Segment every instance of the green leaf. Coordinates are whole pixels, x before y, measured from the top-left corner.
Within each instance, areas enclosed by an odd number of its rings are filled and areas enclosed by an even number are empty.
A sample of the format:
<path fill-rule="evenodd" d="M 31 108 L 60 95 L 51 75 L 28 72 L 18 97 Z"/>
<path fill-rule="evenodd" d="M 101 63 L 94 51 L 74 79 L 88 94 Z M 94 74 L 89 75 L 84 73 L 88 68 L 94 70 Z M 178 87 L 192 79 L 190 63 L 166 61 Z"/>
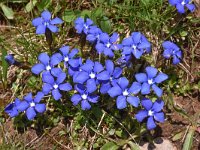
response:
<path fill-rule="evenodd" d="M 109 33 L 111 32 L 111 23 L 109 19 L 109 18 L 104 16 L 102 20 L 100 22 L 100 26 L 103 31 Z"/>
<path fill-rule="evenodd" d="M 43 10 L 48 8 L 52 3 L 52 0 L 42 0 L 37 6 L 40 11 L 44 11 Z"/>
<path fill-rule="evenodd" d="M 62 18 L 65 22 L 71 23 L 76 17 L 76 16 L 73 10 L 68 10 L 64 11 Z"/>
<path fill-rule="evenodd" d="M 131 141 L 128 142 L 128 143 L 131 148 L 131 150 L 140 150 L 140 147 L 136 144 Z"/>
<path fill-rule="evenodd" d="M 25 11 L 28 12 L 30 12 L 35 6 L 37 2 L 37 0 L 31 0 L 25 7 Z"/>
<path fill-rule="evenodd" d="M 120 147 L 117 145 L 113 142 L 109 142 L 105 144 L 101 147 L 101 149 L 99 150 L 116 150 Z"/>
<path fill-rule="evenodd" d="M 102 3 L 104 3 L 105 0 L 97 0 L 97 2 Z"/>
<path fill-rule="evenodd" d="M 85 18 L 86 16 L 86 18 L 90 18 L 91 14 L 91 11 L 87 10 L 84 10 L 81 12 L 81 16 Z"/>
<path fill-rule="evenodd" d="M 181 150 L 190 150 L 192 147 L 194 133 L 195 131 L 193 127 L 190 127 L 189 132 L 188 132 L 184 142 L 183 149 Z"/>
<path fill-rule="evenodd" d="M 180 132 L 176 134 L 172 137 L 172 141 L 176 141 L 182 138 L 184 133 L 182 132 Z"/>
<path fill-rule="evenodd" d="M 0 3 L 0 6 L 5 16 L 9 19 L 13 19 L 14 18 L 14 14 L 13 10 L 2 3 Z"/>
<path fill-rule="evenodd" d="M 7 56 L 7 51 L 3 48 L 1 49 L 2 53 L 1 59 L 2 61 L 2 69 L 3 67 L 2 78 L 5 85 L 7 81 L 7 77 L 8 65 L 5 59 L 6 54 Z"/>

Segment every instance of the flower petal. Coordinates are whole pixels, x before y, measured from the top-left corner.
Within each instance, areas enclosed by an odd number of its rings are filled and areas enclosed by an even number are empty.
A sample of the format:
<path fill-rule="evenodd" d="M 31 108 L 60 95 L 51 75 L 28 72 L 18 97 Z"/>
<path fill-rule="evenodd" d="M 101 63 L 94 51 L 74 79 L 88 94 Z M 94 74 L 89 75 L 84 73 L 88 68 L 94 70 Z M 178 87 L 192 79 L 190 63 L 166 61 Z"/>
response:
<path fill-rule="evenodd" d="M 82 100 L 81 102 L 81 106 L 82 110 L 88 110 L 92 107 L 91 106 L 87 100 Z"/>
<path fill-rule="evenodd" d="M 109 90 L 111 87 L 110 83 L 109 82 L 107 83 L 103 84 L 105 83 L 103 83 L 100 88 L 100 92 L 103 94 L 106 94 Z"/>
<path fill-rule="evenodd" d="M 22 112 L 26 110 L 29 106 L 29 103 L 26 101 L 22 101 L 16 106 L 17 110 L 18 110 Z"/>
<path fill-rule="evenodd" d="M 176 3 L 176 7 L 178 11 L 178 12 L 182 14 L 185 13 L 184 5 L 178 3 L 177 5 Z"/>
<path fill-rule="evenodd" d="M 149 79 L 150 77 L 150 79 L 155 77 L 158 71 L 156 68 L 149 66 L 147 67 L 145 68 L 147 69 L 145 69 L 148 76 Z"/>
<path fill-rule="evenodd" d="M 164 114 L 165 113 L 161 112 L 159 113 L 155 113 L 154 115 L 154 119 L 159 122 L 163 122 L 162 123 L 165 121 Z"/>
<path fill-rule="evenodd" d="M 44 34 L 46 30 L 46 26 L 42 25 L 38 25 L 36 29 L 36 34 Z"/>
<path fill-rule="evenodd" d="M 186 4 L 186 7 L 192 12 L 194 12 L 195 8 L 195 5 L 193 4 Z"/>
<path fill-rule="evenodd" d="M 29 102 L 31 102 L 33 99 L 31 91 L 30 94 L 29 92 L 26 96 L 25 95 L 23 99 Z"/>
<path fill-rule="evenodd" d="M 42 64 L 36 64 L 31 68 L 31 72 L 37 75 L 41 73 L 39 72 L 43 72 L 41 71 L 45 70 L 45 66 Z"/>
<path fill-rule="evenodd" d="M 169 59 L 171 56 L 173 51 L 171 50 L 173 49 L 165 49 L 163 53 L 163 57 L 166 57 L 164 58 Z"/>
<path fill-rule="evenodd" d="M 138 122 L 142 122 L 148 115 L 148 112 L 145 110 L 141 110 L 135 115 L 135 119 L 136 118 Z"/>
<path fill-rule="evenodd" d="M 110 42 L 112 43 L 116 42 L 119 37 L 119 34 L 115 32 L 114 32 L 110 38 Z"/>
<path fill-rule="evenodd" d="M 125 77 L 121 77 L 118 81 L 118 83 L 122 89 L 123 90 L 125 90 L 127 87 L 129 83 L 128 79 Z"/>
<path fill-rule="evenodd" d="M 42 91 L 46 96 L 53 88 L 51 84 L 45 83 L 45 85 L 44 83 L 42 87 Z"/>
<path fill-rule="evenodd" d="M 120 77 L 122 73 L 123 69 L 119 67 L 115 67 L 113 74 L 113 76 L 115 79 Z"/>
<path fill-rule="evenodd" d="M 88 82 L 86 84 L 87 90 L 87 92 L 91 93 L 95 91 L 97 88 L 95 79 L 90 79 L 86 81 Z"/>
<path fill-rule="evenodd" d="M 95 95 L 89 95 L 88 97 L 88 101 L 92 102 L 93 103 L 97 103 L 99 98 L 99 96 Z"/>
<path fill-rule="evenodd" d="M 42 80 L 45 84 L 46 83 L 53 85 L 54 83 L 54 77 L 48 73 L 43 73 L 42 76 Z"/>
<path fill-rule="evenodd" d="M 89 80 L 89 76 L 87 72 L 83 71 L 82 72 L 78 72 L 74 74 L 73 79 L 74 84 L 75 83 L 78 83 L 83 84 L 88 78 Z"/>
<path fill-rule="evenodd" d="M 142 106 L 147 110 L 150 110 L 151 109 L 153 104 L 151 100 L 146 98 L 144 98 L 141 102 Z"/>
<path fill-rule="evenodd" d="M 173 64 L 175 65 L 179 63 L 180 63 L 180 59 L 175 55 L 173 55 Z"/>
<path fill-rule="evenodd" d="M 71 100 L 74 106 L 75 105 L 76 106 L 77 104 L 78 106 L 78 104 L 82 99 L 80 95 L 78 94 L 74 94 L 71 98 Z"/>
<path fill-rule="evenodd" d="M 97 79 L 100 80 L 109 80 L 110 78 L 109 72 L 107 71 L 102 71 L 101 73 L 97 74 Z"/>
<path fill-rule="evenodd" d="M 103 52 L 105 56 L 108 56 L 112 58 L 113 56 L 114 58 L 114 54 L 113 51 L 109 48 L 104 48 L 104 51 Z"/>
<path fill-rule="evenodd" d="M 123 109 L 127 107 L 126 97 L 121 95 L 117 97 L 116 104 L 118 109 Z"/>
<path fill-rule="evenodd" d="M 153 84 L 152 87 L 152 88 L 158 97 L 161 97 L 163 93 L 163 90 L 156 85 L 157 84 Z"/>
<path fill-rule="evenodd" d="M 35 95 L 34 101 L 35 103 L 39 103 L 44 96 L 44 93 L 42 92 L 37 92 L 36 97 Z"/>
<path fill-rule="evenodd" d="M 72 50 L 69 54 L 69 58 L 73 58 L 77 53 L 78 55 L 79 50 L 75 48 L 76 49 L 72 49 Z"/>
<path fill-rule="evenodd" d="M 49 55 L 48 57 L 47 53 L 42 53 L 38 56 L 38 60 L 46 66 L 49 64 L 49 59 L 50 61 Z"/>
<path fill-rule="evenodd" d="M 140 92 L 141 88 L 141 83 L 135 82 L 134 81 L 128 91 L 132 94 L 136 94 Z"/>
<path fill-rule="evenodd" d="M 142 36 L 140 32 L 133 32 L 131 35 L 133 40 L 135 44 L 139 43 L 141 39 L 141 35 Z"/>
<path fill-rule="evenodd" d="M 138 97 L 132 96 L 128 96 L 127 98 L 127 102 L 131 104 L 132 106 L 137 107 L 138 107 L 140 100 Z"/>
<path fill-rule="evenodd" d="M 57 77 L 62 73 L 62 69 L 60 68 L 52 68 L 51 70 L 51 74 L 55 77 Z"/>
<path fill-rule="evenodd" d="M 45 112 L 46 108 L 46 105 L 44 104 L 36 104 L 35 106 L 35 110 L 40 113 L 41 113 Z"/>
<path fill-rule="evenodd" d="M 166 80 L 167 78 L 168 80 L 168 75 L 167 75 L 163 73 L 159 73 L 156 77 L 154 81 L 157 83 L 160 83 Z"/>
<path fill-rule="evenodd" d="M 102 43 L 97 43 L 95 47 L 98 53 L 102 53 L 105 47 Z"/>
<path fill-rule="evenodd" d="M 114 63 L 110 60 L 106 60 L 105 64 L 106 68 L 110 75 L 113 73 L 114 69 Z"/>
<path fill-rule="evenodd" d="M 42 18 L 46 19 L 45 20 L 45 21 L 49 21 L 51 18 L 51 13 L 47 10 L 43 11 L 41 14 Z"/>
<path fill-rule="evenodd" d="M 54 33 L 58 32 L 58 27 L 57 27 L 54 25 L 50 25 L 46 26 L 48 27 L 50 31 Z"/>
<path fill-rule="evenodd" d="M 63 83 L 63 82 L 66 78 L 66 73 L 62 72 L 57 78 L 56 82 L 58 85 L 62 83 Z"/>
<path fill-rule="evenodd" d="M 29 120 L 33 120 L 35 118 L 36 114 L 36 113 L 33 107 L 31 107 L 26 110 L 26 115 L 28 119 Z"/>
<path fill-rule="evenodd" d="M 142 84 L 141 90 L 141 94 L 145 95 L 150 93 L 150 85 L 149 84 L 145 82 L 145 83 Z"/>
<path fill-rule="evenodd" d="M 60 53 L 56 53 L 52 55 L 51 60 L 51 65 L 53 66 L 58 65 L 62 60 L 63 62 L 63 58 L 61 54 Z"/>
<path fill-rule="evenodd" d="M 141 83 L 146 82 L 147 82 L 147 75 L 144 73 L 139 73 L 135 75 L 136 80 Z"/>
<path fill-rule="evenodd" d="M 154 112 L 158 112 L 162 110 L 164 105 L 164 102 L 161 100 L 156 100 L 153 105 L 152 109 Z"/>
<path fill-rule="evenodd" d="M 81 94 L 83 94 L 85 92 L 86 88 L 83 84 L 76 84 L 74 87 L 76 91 L 77 91 Z"/>
<path fill-rule="evenodd" d="M 60 99 L 62 96 L 59 91 L 58 89 L 54 89 L 53 91 L 52 89 L 52 94 L 54 98 L 56 101 Z"/>
<path fill-rule="evenodd" d="M 77 59 L 70 59 L 68 62 L 70 66 L 75 68 L 79 66 L 80 65 L 79 58 L 75 58 Z"/>
<path fill-rule="evenodd" d="M 123 92 L 122 91 L 120 87 L 116 85 L 117 86 L 115 86 L 111 88 L 110 89 L 108 92 L 108 94 L 112 97 L 114 97 L 119 95 Z"/>
<path fill-rule="evenodd" d="M 50 24 L 54 24 L 52 25 L 57 24 L 62 24 L 64 22 L 59 18 L 57 17 L 53 19 L 50 21 Z"/>
<path fill-rule="evenodd" d="M 59 87 L 60 90 L 65 91 L 69 91 L 73 88 L 72 87 L 70 83 L 63 83 L 65 84 L 60 84 Z"/>
<path fill-rule="evenodd" d="M 155 121 L 154 123 L 153 117 L 149 117 L 147 121 L 147 129 L 150 130 L 154 129 L 156 126 Z"/>
<path fill-rule="evenodd" d="M 132 51 L 132 52 L 136 59 L 140 59 L 140 58 L 142 55 L 144 51 L 140 49 L 141 50 L 137 49 L 135 50 Z"/>
<path fill-rule="evenodd" d="M 35 27 L 41 25 L 43 23 L 43 19 L 40 17 L 38 17 L 32 20 L 33 27 L 34 25 Z"/>
<path fill-rule="evenodd" d="M 104 70 L 104 67 L 102 66 L 103 65 L 98 62 L 95 62 L 94 65 L 94 69 L 93 69 L 95 73 L 98 73 Z"/>

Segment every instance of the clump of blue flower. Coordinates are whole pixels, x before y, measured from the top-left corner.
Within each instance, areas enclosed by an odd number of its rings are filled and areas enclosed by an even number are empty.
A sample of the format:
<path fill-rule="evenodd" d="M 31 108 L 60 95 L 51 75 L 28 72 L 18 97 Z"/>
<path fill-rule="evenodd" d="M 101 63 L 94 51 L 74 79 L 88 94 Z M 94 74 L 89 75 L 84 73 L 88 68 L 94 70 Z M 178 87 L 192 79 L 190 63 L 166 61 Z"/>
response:
<path fill-rule="evenodd" d="M 169 3 L 173 6 L 175 6 L 179 13 L 183 14 L 184 12 L 185 14 L 185 7 L 186 7 L 192 12 L 194 12 L 195 8 L 195 5 L 191 3 L 193 2 L 190 0 L 169 0 Z"/>

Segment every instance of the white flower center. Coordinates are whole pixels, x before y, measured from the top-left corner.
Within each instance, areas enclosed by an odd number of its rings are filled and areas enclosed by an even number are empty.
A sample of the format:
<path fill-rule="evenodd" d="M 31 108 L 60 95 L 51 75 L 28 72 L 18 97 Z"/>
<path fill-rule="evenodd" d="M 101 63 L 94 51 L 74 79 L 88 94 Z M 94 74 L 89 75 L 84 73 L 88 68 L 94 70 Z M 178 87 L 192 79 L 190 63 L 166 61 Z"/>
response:
<path fill-rule="evenodd" d="M 129 95 L 128 91 L 126 90 L 124 91 L 123 92 L 123 96 L 125 96 Z"/>
<path fill-rule="evenodd" d="M 110 77 L 110 81 L 114 80 L 113 79 L 113 77 Z"/>
<path fill-rule="evenodd" d="M 184 5 L 186 4 L 184 0 L 183 0 L 181 4 Z"/>
<path fill-rule="evenodd" d="M 153 116 L 154 112 L 151 110 L 148 111 L 148 116 Z"/>
<path fill-rule="evenodd" d="M 30 107 L 34 107 L 35 105 L 34 101 L 33 103 L 32 101 L 30 104 Z"/>
<path fill-rule="evenodd" d="M 87 95 L 86 94 L 82 94 L 84 95 L 81 95 L 82 99 L 86 100 L 87 99 Z"/>
<path fill-rule="evenodd" d="M 85 23 L 84 26 L 87 30 L 88 28 L 88 27 Z"/>
<path fill-rule="evenodd" d="M 107 44 L 106 44 L 107 49 L 108 48 L 112 45 L 108 42 Z"/>
<path fill-rule="evenodd" d="M 69 60 L 68 56 L 67 58 L 66 56 L 64 59 L 65 62 L 68 62 Z"/>
<path fill-rule="evenodd" d="M 133 43 L 132 47 L 135 51 L 136 49 L 136 47 Z"/>
<path fill-rule="evenodd" d="M 93 73 L 91 73 L 89 74 L 90 78 L 95 78 L 95 74 Z"/>
<path fill-rule="evenodd" d="M 148 84 L 150 84 L 150 85 L 154 83 L 153 80 L 154 79 L 148 79 Z"/>
<path fill-rule="evenodd" d="M 56 83 L 53 87 L 54 87 L 55 90 L 56 88 L 57 90 L 58 86 Z"/>
<path fill-rule="evenodd" d="M 49 25 L 49 22 L 44 22 L 44 25 L 47 26 Z"/>
<path fill-rule="evenodd" d="M 51 68 L 48 64 L 48 66 L 46 66 L 46 70 L 48 71 L 52 69 Z"/>

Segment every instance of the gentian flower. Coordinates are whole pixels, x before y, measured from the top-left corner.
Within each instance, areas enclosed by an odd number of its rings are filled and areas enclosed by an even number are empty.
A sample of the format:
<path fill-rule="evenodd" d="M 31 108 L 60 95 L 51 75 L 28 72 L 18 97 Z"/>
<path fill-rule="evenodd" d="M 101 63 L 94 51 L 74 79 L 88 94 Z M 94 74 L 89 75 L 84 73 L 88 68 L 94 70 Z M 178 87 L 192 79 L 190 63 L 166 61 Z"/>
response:
<path fill-rule="evenodd" d="M 164 113 L 162 111 L 164 104 L 165 103 L 161 100 L 156 100 L 153 104 L 152 101 L 149 99 L 146 98 L 142 100 L 141 103 L 144 108 L 144 109 L 139 111 L 135 116 L 138 121 L 138 122 L 142 122 L 146 117 L 147 119 L 147 126 L 148 130 L 151 130 L 155 128 L 156 126 L 155 121 L 162 122 L 163 124 L 164 120 Z"/>
<path fill-rule="evenodd" d="M 111 37 L 108 37 L 110 36 L 106 33 L 102 33 L 101 35 L 100 33 L 99 39 L 100 39 L 98 43 L 97 43 L 95 47 L 96 47 L 96 49 L 99 54 L 103 53 L 105 56 L 114 57 L 114 55 L 113 50 L 117 50 L 121 49 L 121 45 L 120 44 L 116 44 L 117 41 L 119 37 L 119 34 L 117 33 L 113 33 Z"/>
<path fill-rule="evenodd" d="M 55 100 L 59 100 L 62 96 L 60 93 L 60 89 L 62 91 L 69 91 L 73 88 L 72 87 L 70 83 L 63 83 L 63 82 L 66 78 L 66 74 L 63 72 L 59 74 L 56 80 L 54 80 L 54 77 L 50 74 L 44 74 L 42 77 L 42 79 L 44 83 L 42 89 L 42 90 L 45 95 L 49 93 L 51 91 L 53 96 Z"/>
<path fill-rule="evenodd" d="M 13 54 L 9 54 L 5 56 L 5 59 L 9 65 L 13 65 L 16 64 L 16 60 L 14 59 L 14 55 Z"/>
<path fill-rule="evenodd" d="M 55 74 L 53 73 L 54 71 L 54 66 L 58 65 L 63 59 L 61 58 L 63 58 L 61 54 L 59 53 L 57 53 L 53 54 L 51 58 L 45 53 L 41 53 L 38 58 L 38 59 L 41 63 L 36 64 L 32 67 L 31 71 L 33 71 L 31 72 L 37 75 L 41 73 L 43 71 L 47 72 L 51 71 L 52 74 Z"/>
<path fill-rule="evenodd" d="M 80 71 L 80 65 L 81 67 L 83 63 L 82 62 L 82 58 L 80 57 L 76 58 L 75 59 L 75 63 L 71 65 L 69 65 L 68 69 L 68 73 L 70 76 L 74 76 L 75 73 L 79 71 Z M 75 67 L 76 65 L 78 67 Z M 74 67 L 72 67 L 73 65 Z M 70 64 L 71 64 L 71 63 L 70 62 Z M 77 65 L 77 63 L 78 63 L 78 64 Z"/>
<path fill-rule="evenodd" d="M 92 43 L 97 42 L 99 42 L 100 38 L 100 36 L 102 33 L 101 29 L 96 26 L 91 26 L 86 37 L 87 40 Z"/>
<path fill-rule="evenodd" d="M 145 68 L 146 72 L 147 73 L 139 73 L 135 75 L 135 77 L 138 82 L 142 84 L 141 90 L 141 94 L 145 95 L 150 93 L 150 89 L 152 88 L 158 97 L 161 97 L 163 92 L 163 90 L 158 87 L 157 84 L 158 84 L 166 80 L 167 78 L 168 80 L 168 75 L 165 74 L 160 72 L 159 74 L 158 71 L 156 68 L 149 66 Z"/>
<path fill-rule="evenodd" d="M 168 41 L 166 41 L 162 43 L 162 45 L 164 49 L 163 56 L 167 59 L 169 59 L 171 56 L 173 59 L 173 64 L 175 65 L 179 63 L 180 63 L 180 59 L 182 59 L 182 52 L 178 46 L 172 42 Z"/>
<path fill-rule="evenodd" d="M 119 109 L 123 109 L 127 107 L 127 101 L 130 104 L 135 107 L 138 107 L 140 99 L 137 97 L 132 95 L 134 94 L 134 95 L 138 93 L 139 93 L 139 92 L 141 88 L 141 84 L 137 82 L 133 82 L 130 88 L 129 86 L 128 88 L 129 82 L 125 77 L 121 77 L 118 81 L 117 83 L 119 84 L 115 84 L 112 88 L 109 89 L 108 93 L 111 97 L 115 97 L 118 96 L 116 102 L 118 110 Z"/>
<path fill-rule="evenodd" d="M 74 94 L 71 98 L 71 100 L 74 106 L 75 104 L 75 106 L 78 105 L 79 102 L 81 102 L 81 106 L 82 110 L 89 110 L 91 107 L 90 103 L 97 103 L 99 98 L 100 97 L 94 94 L 89 93 L 87 89 L 84 85 L 80 84 L 77 84 L 75 87 L 75 88 L 78 93 L 79 94 Z"/>
<path fill-rule="evenodd" d="M 133 54 L 135 57 L 135 58 L 139 59 L 145 52 L 148 53 L 150 53 L 151 49 L 151 45 L 144 35 L 139 32 L 133 32 L 130 37 L 124 39 L 122 42 L 123 49 L 122 54 L 127 55 Z"/>
<path fill-rule="evenodd" d="M 132 56 L 131 54 L 127 55 L 123 55 L 119 58 L 118 58 L 116 62 L 119 66 L 120 65 L 121 68 L 124 68 L 125 66 L 129 68 L 131 68 L 133 64 L 132 63 L 130 60 L 131 60 Z"/>
<path fill-rule="evenodd" d="M 46 109 L 46 105 L 42 103 L 40 103 L 41 99 L 45 96 L 44 95 L 42 92 L 38 92 L 34 99 L 33 100 L 32 93 L 27 94 L 23 99 L 25 100 L 21 102 L 17 107 L 17 109 L 21 111 L 21 112 L 25 111 L 26 113 L 26 117 L 27 115 L 28 120 L 33 120 L 35 117 L 37 113 L 43 113 Z"/>
<path fill-rule="evenodd" d="M 84 20 L 85 19 L 80 17 L 76 19 L 74 23 L 75 23 L 75 29 L 78 31 L 76 32 L 80 34 L 83 33 L 87 35 L 90 27 L 91 26 L 93 25 L 93 21 L 91 19 L 87 18 L 86 17 L 86 21 Z"/>
<path fill-rule="evenodd" d="M 195 8 L 195 5 L 191 3 L 193 2 L 190 0 L 169 0 L 169 2 L 171 5 L 176 7 L 179 13 L 183 14 L 184 12 L 185 14 L 185 7 L 186 7 L 192 12 L 194 12 Z"/>
<path fill-rule="evenodd" d="M 44 34 L 46 32 L 46 28 L 48 28 L 50 31 L 56 33 L 54 32 L 58 32 L 58 28 L 55 25 L 63 23 L 63 21 L 59 18 L 57 17 L 51 20 L 51 13 L 48 11 L 46 10 L 41 13 L 41 17 L 36 17 L 38 18 L 33 19 L 32 23 L 34 27 L 35 26 L 37 28 L 36 30 L 36 34 Z"/>
<path fill-rule="evenodd" d="M 79 66 L 79 58 L 74 58 L 75 55 L 79 52 L 78 49 L 72 49 L 71 53 L 70 51 L 69 53 L 69 46 L 64 46 L 59 49 L 63 55 L 63 60 L 66 68 L 68 68 L 68 65 L 73 66 L 71 67 L 75 68 Z"/>
<path fill-rule="evenodd" d="M 19 116 L 18 115 L 19 113 L 17 107 L 20 103 L 21 102 L 17 97 L 14 102 L 11 103 L 6 106 L 4 111 L 11 117 Z"/>
<path fill-rule="evenodd" d="M 98 62 L 94 62 L 89 59 L 88 58 L 85 64 L 84 64 L 80 67 L 80 71 L 78 71 L 74 74 L 73 78 L 73 82 L 76 83 L 84 84 L 86 82 L 87 91 L 90 93 L 94 92 L 97 88 L 98 80 L 104 80 L 102 81 L 109 80 L 110 77 L 108 71 L 104 71 L 104 67 Z"/>
<path fill-rule="evenodd" d="M 117 83 L 117 79 L 121 76 L 123 70 L 119 67 L 115 67 L 113 62 L 110 60 L 106 60 L 105 64 L 106 68 L 107 72 L 108 70 L 109 76 L 109 80 L 103 81 L 101 85 L 100 92 L 103 94 L 107 93 L 109 89 Z"/>

